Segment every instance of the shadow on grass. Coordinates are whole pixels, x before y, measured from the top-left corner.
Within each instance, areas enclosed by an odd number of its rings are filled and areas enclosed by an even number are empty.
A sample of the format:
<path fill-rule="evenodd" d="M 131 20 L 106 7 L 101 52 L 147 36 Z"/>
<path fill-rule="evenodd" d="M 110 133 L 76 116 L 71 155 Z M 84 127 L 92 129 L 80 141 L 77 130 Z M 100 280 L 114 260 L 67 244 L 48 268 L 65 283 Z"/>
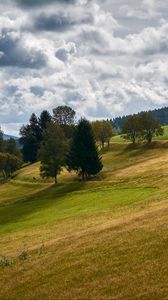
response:
<path fill-rule="evenodd" d="M 20 221 L 21 220 L 27 219 L 31 214 L 43 209 L 51 207 L 56 202 L 61 201 L 62 197 L 64 197 L 68 194 L 84 189 L 85 183 L 83 182 L 74 181 L 74 182 L 55 185 L 53 185 L 36 193 L 32 195 L 28 195 L 23 198 L 19 199 L 19 200 L 0 207 L 0 227 L 7 224 L 16 223 Z"/>
<path fill-rule="evenodd" d="M 117 156 L 120 156 L 121 154 L 130 153 L 131 156 L 134 156 L 147 153 L 149 150 L 156 149 L 168 149 L 168 144 L 167 140 L 166 142 L 153 141 L 153 142 L 149 144 L 150 143 L 139 143 L 131 144 L 133 143 L 127 144 L 118 154 L 117 152 Z"/>

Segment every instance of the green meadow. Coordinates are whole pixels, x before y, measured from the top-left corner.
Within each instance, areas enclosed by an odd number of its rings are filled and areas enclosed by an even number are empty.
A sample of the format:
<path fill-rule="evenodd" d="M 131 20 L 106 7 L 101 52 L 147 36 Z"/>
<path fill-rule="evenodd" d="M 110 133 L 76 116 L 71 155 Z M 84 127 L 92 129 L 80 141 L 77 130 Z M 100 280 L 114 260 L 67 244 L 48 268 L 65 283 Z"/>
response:
<path fill-rule="evenodd" d="M 154 142 L 151 146 L 141 145 L 133 146 L 125 142 L 113 139 L 109 150 L 102 153 L 104 168 L 99 176 L 88 182 L 79 182 L 76 174 L 64 170 L 58 179 L 59 183 L 55 186 L 51 181 L 43 181 L 39 175 L 39 163 L 27 166 L 18 171 L 10 182 L 0 185 L 0 299 L 166 299 L 168 294 L 168 270 L 167 259 L 168 237 L 168 166 L 168 144 L 165 140 Z M 165 137 L 168 133 L 168 128 L 165 127 Z"/>

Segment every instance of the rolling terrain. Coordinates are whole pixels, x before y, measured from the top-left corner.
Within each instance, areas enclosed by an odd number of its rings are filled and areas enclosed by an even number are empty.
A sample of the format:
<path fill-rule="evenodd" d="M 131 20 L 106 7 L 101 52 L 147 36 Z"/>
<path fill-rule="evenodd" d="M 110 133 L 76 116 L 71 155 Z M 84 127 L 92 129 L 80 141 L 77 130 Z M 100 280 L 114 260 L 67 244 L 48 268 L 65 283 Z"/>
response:
<path fill-rule="evenodd" d="M 98 177 L 91 181 L 83 183 L 78 181 L 76 174 L 65 171 L 59 176 L 59 183 L 55 187 L 51 181 L 42 181 L 39 175 L 39 163 L 29 166 L 18 171 L 10 182 L 0 185 L 0 256 L 0 299 L 167 299 L 168 291 L 168 267 L 167 263 L 168 229 L 168 142 L 164 141 L 154 142 L 151 146 L 141 145 L 134 146 L 116 141 L 111 143 L 109 151 L 103 153 L 104 168 Z M 9 266 L 4 266 L 4 255 Z"/>

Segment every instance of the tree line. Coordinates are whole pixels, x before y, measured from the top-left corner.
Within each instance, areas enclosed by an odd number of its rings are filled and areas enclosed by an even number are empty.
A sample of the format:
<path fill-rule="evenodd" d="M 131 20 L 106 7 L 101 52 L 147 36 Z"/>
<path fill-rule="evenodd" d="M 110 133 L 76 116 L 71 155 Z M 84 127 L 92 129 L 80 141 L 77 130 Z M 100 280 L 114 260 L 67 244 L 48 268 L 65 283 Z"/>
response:
<path fill-rule="evenodd" d="M 112 127 L 111 122 L 103 120 L 101 121 L 90 122 L 84 118 L 77 122 L 76 119 L 76 112 L 71 107 L 65 106 L 57 106 L 53 111 L 53 116 L 46 110 L 42 112 L 39 118 L 33 113 L 30 118 L 29 124 L 22 126 L 20 133 L 21 136 L 20 141 L 22 148 L 23 158 L 25 162 L 33 163 L 39 160 L 41 161 L 40 173 L 42 177 L 53 177 L 57 183 L 57 176 L 61 171 L 64 166 L 71 172 L 72 170 L 76 171 L 81 180 L 86 180 L 100 172 L 103 166 L 99 148 L 104 148 L 105 144 L 109 145 L 112 134 Z"/>
<path fill-rule="evenodd" d="M 168 107 L 164 107 L 162 108 L 148 111 L 148 113 L 158 120 L 159 122 L 162 126 L 167 125 L 168 125 Z M 125 121 L 125 119 L 129 116 L 123 116 L 121 117 L 117 117 L 110 120 L 112 122 L 113 126 L 113 128 L 120 130 L 122 129 L 120 128 L 122 128 Z"/>

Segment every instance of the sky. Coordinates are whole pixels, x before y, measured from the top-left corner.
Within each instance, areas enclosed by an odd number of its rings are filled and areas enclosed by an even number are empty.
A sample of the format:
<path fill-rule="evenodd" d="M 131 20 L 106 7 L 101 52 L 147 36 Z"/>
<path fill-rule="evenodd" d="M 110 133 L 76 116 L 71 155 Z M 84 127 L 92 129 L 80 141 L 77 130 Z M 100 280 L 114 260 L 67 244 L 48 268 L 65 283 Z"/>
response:
<path fill-rule="evenodd" d="M 168 4 L 166 0 L 27 0 L 0 0 L 0 126 L 5 133 L 17 135 L 22 124 L 26 124 L 33 112 L 39 115 L 42 110 L 48 110 L 52 113 L 52 109 L 60 105 L 67 105 L 76 110 L 78 119 L 84 116 L 90 120 L 115 117 L 140 111 L 168 106 Z"/>

